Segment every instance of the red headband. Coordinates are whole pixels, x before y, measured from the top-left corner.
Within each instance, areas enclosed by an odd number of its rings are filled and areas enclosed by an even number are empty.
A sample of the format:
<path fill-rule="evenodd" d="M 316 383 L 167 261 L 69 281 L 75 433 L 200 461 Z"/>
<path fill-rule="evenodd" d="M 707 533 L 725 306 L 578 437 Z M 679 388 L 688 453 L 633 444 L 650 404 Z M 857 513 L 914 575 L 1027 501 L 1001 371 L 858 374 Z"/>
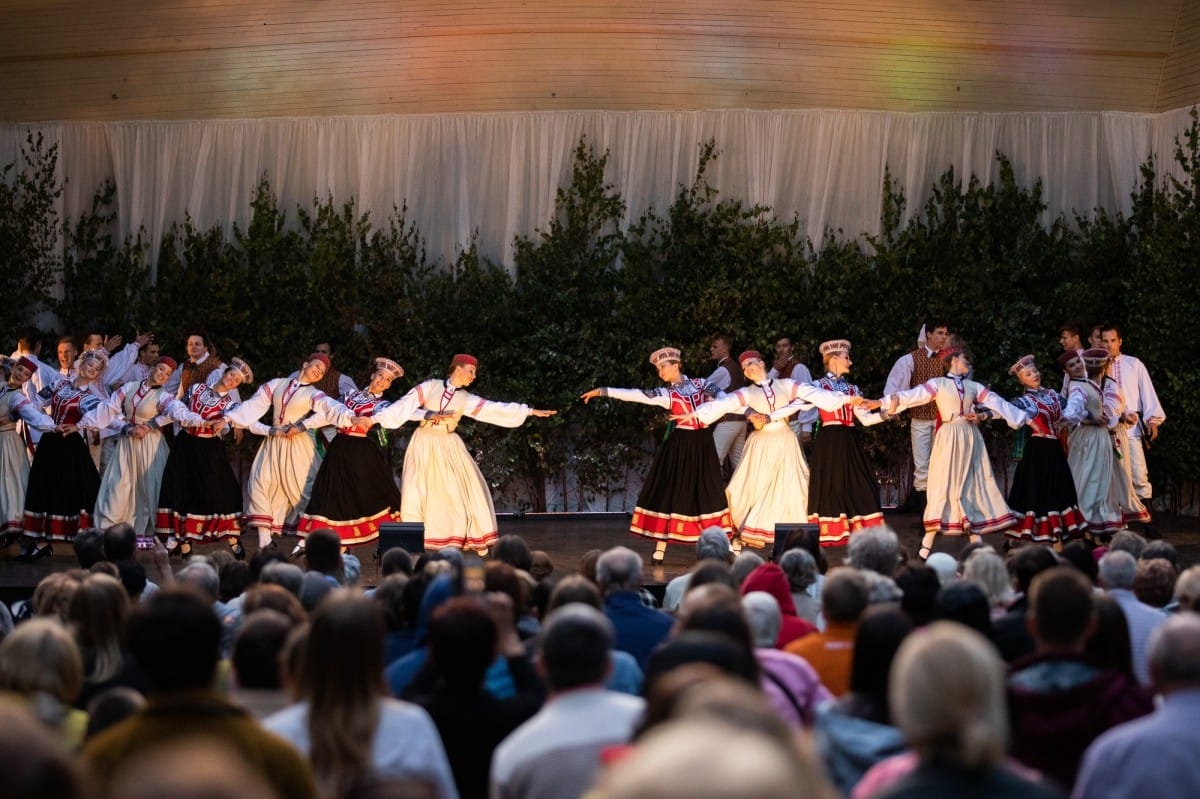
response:
<path fill-rule="evenodd" d="M 169 365 L 174 371 L 178 366 L 177 361 L 169 356 L 160 356 L 155 362 L 155 367 L 164 364 Z"/>
<path fill-rule="evenodd" d="M 450 366 L 452 368 L 462 365 L 478 366 L 478 359 L 470 354 L 460 353 L 453 356 Z"/>
<path fill-rule="evenodd" d="M 320 361 L 325 367 L 327 371 L 331 363 L 329 357 L 323 353 L 313 353 L 308 357 L 307 361 Z"/>
<path fill-rule="evenodd" d="M 747 360 L 754 359 L 762 361 L 763 357 L 761 353 L 755 350 L 747 350 L 740 354 L 738 359 L 740 365 L 744 365 Z"/>
<path fill-rule="evenodd" d="M 19 365 L 23 366 L 32 373 L 36 373 L 38 371 L 37 366 L 28 356 L 22 356 L 16 361 Z"/>

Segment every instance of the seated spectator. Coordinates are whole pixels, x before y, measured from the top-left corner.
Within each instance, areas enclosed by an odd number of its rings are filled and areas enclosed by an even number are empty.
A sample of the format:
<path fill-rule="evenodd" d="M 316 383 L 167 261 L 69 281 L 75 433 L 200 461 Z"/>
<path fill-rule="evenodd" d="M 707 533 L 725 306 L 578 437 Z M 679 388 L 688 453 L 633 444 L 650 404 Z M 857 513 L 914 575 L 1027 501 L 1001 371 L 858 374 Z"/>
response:
<path fill-rule="evenodd" d="M 752 635 L 738 594 L 725 585 L 711 584 L 693 588 L 686 593 L 670 637 L 652 653 L 646 672 L 646 683 L 648 687 L 664 674 L 684 664 L 703 662 L 716 666 L 729 675 L 742 678 L 755 687 L 759 685 L 761 677 L 754 651 Z"/>
<path fill-rule="evenodd" d="M 696 562 L 697 566 L 708 561 L 718 562 L 728 570 L 731 553 L 729 539 L 724 530 L 718 527 L 709 527 L 702 531 L 696 543 Z M 691 578 L 691 572 L 677 576 L 668 582 L 664 592 L 663 609 L 672 612 L 677 609 L 686 591 Z"/>
<path fill-rule="evenodd" d="M 9 753 L 4 768 L 4 794 L 7 799 L 83 799 L 92 795 L 84 776 L 65 742 L 46 727 L 44 723 L 35 717 L 31 709 L 12 696 L 0 696 L 0 750 Z"/>
<path fill-rule="evenodd" d="M 1093 594 L 1093 607 L 1096 617 L 1096 625 L 1085 646 L 1085 654 L 1090 663 L 1100 668 L 1115 670 L 1136 681 L 1133 665 L 1128 624 L 1119 604 L 1111 597 L 1104 594 Z"/>
<path fill-rule="evenodd" d="M 146 702 L 144 695 L 130 688 L 118 686 L 104 690 L 95 696 L 86 708 L 87 717 L 86 740 L 90 740 L 111 727 L 136 713 Z"/>
<path fill-rule="evenodd" d="M 299 598 L 303 582 L 304 571 L 294 564 L 281 561 L 271 561 L 263 566 L 258 584 L 265 585 L 276 585 L 285 589 L 294 596 Z"/>
<path fill-rule="evenodd" d="M 816 743 L 831 779 L 843 795 L 848 795 L 872 766 L 906 750 L 902 734 L 892 721 L 889 704 L 888 675 L 898 648 L 913 628 L 913 624 L 903 612 L 893 607 L 877 606 L 866 610 L 856 633 L 849 692 L 840 699 L 819 709 L 816 717 L 814 733 Z"/>
<path fill-rule="evenodd" d="M 231 699 L 258 719 L 263 719 L 291 704 L 291 696 L 284 690 L 281 661 L 285 645 L 294 625 L 294 621 L 278 611 L 263 608 L 246 615 L 234 638 L 231 660 L 234 688 L 231 692 Z"/>
<path fill-rule="evenodd" d="M 87 742 L 82 753 L 99 791 L 108 792 L 114 779 L 130 761 L 186 738 L 191 741 L 200 735 L 226 743 L 244 759 L 247 765 L 265 779 L 278 797 L 316 798 L 316 789 L 308 763 L 286 742 L 264 731 L 252 716 L 213 691 L 219 657 L 222 628 L 209 600 L 188 587 L 178 587 L 157 592 L 134 610 L 127 625 L 129 651 L 148 677 L 151 688 L 146 705 L 136 713 Z"/>
<path fill-rule="evenodd" d="M 1174 590 L 1174 599 L 1177 605 L 1177 611 L 1200 611 L 1200 566 L 1192 566 L 1181 573 L 1177 579 Z"/>
<path fill-rule="evenodd" d="M 1167 561 L 1178 570 L 1179 564 L 1179 559 L 1178 552 L 1175 546 L 1167 541 L 1159 539 L 1148 542 L 1143 550 L 1139 560 L 1145 560 L 1162 559 Z"/>
<path fill-rule="evenodd" d="M 65 625 L 69 623 L 69 610 L 74 594 L 87 573 L 73 570 L 68 572 L 52 572 L 38 582 L 30 601 L 33 616 L 54 618 Z"/>
<path fill-rule="evenodd" d="M 21 624 L 0 643 L 0 691 L 8 691 L 26 700 L 33 711 L 48 727 L 58 732 L 61 740 L 72 749 L 77 749 L 84 740 L 87 722 L 86 713 L 73 707 L 81 690 L 84 678 L 82 660 L 78 649 L 70 634 L 56 619 L 36 618 Z"/>
<path fill-rule="evenodd" d="M 101 692 L 114 687 L 128 687 L 144 695 L 149 689 L 148 681 L 140 669 L 125 653 L 123 644 L 126 624 L 131 603 L 120 581 L 106 575 L 93 574 L 85 578 L 74 593 L 68 612 L 68 618 L 83 660 L 85 679 L 75 707 L 83 709 Z"/>
<path fill-rule="evenodd" d="M 943 586 L 957 579 L 959 571 L 959 563 L 950 553 L 940 552 L 933 552 L 924 563 L 937 574 L 941 586 Z"/>
<path fill-rule="evenodd" d="M 1117 550 L 1106 553 L 1099 562 L 1099 579 L 1101 587 L 1119 604 L 1126 618 L 1130 633 L 1130 644 L 1135 674 L 1143 685 L 1149 684 L 1150 677 L 1147 661 L 1148 642 L 1155 629 L 1163 624 L 1167 617 L 1160 609 L 1154 608 L 1138 600 L 1133 592 L 1137 561 L 1128 551 Z M 1120 533 L 1114 535 L 1114 541 Z"/>
<path fill-rule="evenodd" d="M 913 562 L 901 566 L 894 578 L 903 595 L 900 601 L 901 610 L 905 613 L 912 626 L 924 626 L 932 621 L 933 606 L 942 584 L 936 571 L 926 563 Z"/>
<path fill-rule="evenodd" d="M 821 683 L 819 676 L 803 658 L 779 650 L 776 645 L 782 620 L 778 603 L 772 595 L 764 592 L 752 591 L 743 597 L 743 607 L 754 641 L 754 653 L 761 671 L 760 687 L 782 719 L 795 728 L 811 726 L 818 707 L 834 698 Z"/>
<path fill-rule="evenodd" d="M 236 797 L 240 799 L 272 799 L 275 795 L 260 773 L 250 766 L 228 743 L 210 738 L 175 741 L 141 756 L 134 756 L 115 778 L 110 795 L 113 799 L 160 799 L 165 796 L 174 799 L 210 799 L 214 797 Z"/>
<path fill-rule="evenodd" d="M 539 669 L 549 690 L 549 698 L 541 710 L 504 740 L 494 753 L 490 778 L 492 797 L 580 796 L 592 786 L 599 771 L 601 751 L 607 747 L 628 742 L 645 706 L 641 699 L 603 689 L 610 664 L 610 652 L 616 639 L 612 624 L 599 610 L 574 602 L 551 613 L 544 624 Z"/>
<path fill-rule="evenodd" d="M 258 610 L 270 609 L 280 613 L 287 617 L 293 627 L 307 622 L 308 618 L 307 614 L 297 597 L 282 586 L 268 583 L 262 583 L 254 586 L 248 590 L 242 604 L 242 611 L 245 617 Z"/>
<path fill-rule="evenodd" d="M 641 587 L 643 565 L 640 555 L 625 547 L 616 547 L 605 552 L 598 560 L 596 573 L 597 583 L 604 597 L 604 612 L 614 627 L 616 636 L 615 648 L 632 654 L 644 670 L 651 651 L 667 637 L 673 623 L 669 615 L 644 605 L 638 593 Z"/>
<path fill-rule="evenodd" d="M 749 575 L 751 573 L 766 562 L 761 556 L 754 552 L 746 550 L 736 556 L 730 568 L 730 572 L 734 580 L 739 587 Z"/>
<path fill-rule="evenodd" d="M 395 546 L 387 550 L 380 560 L 380 574 L 382 578 L 398 573 L 408 576 L 413 576 L 413 560 L 411 554 L 401 547 Z"/>
<path fill-rule="evenodd" d="M 1200 727 L 1195 723 L 1200 708 L 1200 615 L 1183 613 L 1171 618 L 1157 629 L 1150 643 L 1148 662 L 1154 688 L 1164 697 L 1161 705 L 1152 714 L 1111 729 L 1095 740 L 1085 753 L 1073 795 L 1079 799 L 1108 799 L 1114 797 L 1138 797 L 1151 794 L 1157 799 L 1192 799 L 1200 794 L 1200 765 L 1196 762 L 1200 748 Z"/>
<path fill-rule="evenodd" d="M 1159 558 L 1138 560 L 1136 567 L 1133 591 L 1137 599 L 1152 608 L 1163 609 L 1171 602 L 1177 577 L 1176 569 L 1169 561 Z"/>
<path fill-rule="evenodd" d="M 506 534 L 499 538 L 493 549 L 493 559 L 498 562 L 507 564 L 520 571 L 529 572 L 533 564 L 533 555 L 528 545 L 521 536 L 514 534 Z"/>
<path fill-rule="evenodd" d="M 767 593 L 775 599 L 781 614 L 781 623 L 776 647 L 782 649 L 792 642 L 817 631 L 816 626 L 796 614 L 787 578 L 782 569 L 776 564 L 764 564 L 749 575 L 741 585 L 741 594 L 759 591 Z"/>
<path fill-rule="evenodd" d="M 974 552 L 963 566 L 963 579 L 970 580 L 976 583 L 983 589 L 989 603 L 991 619 L 995 620 L 1004 615 L 1015 596 L 1008 571 L 1003 560 L 994 550 L 985 549 Z"/>
<path fill-rule="evenodd" d="M 573 602 L 579 602 L 603 611 L 603 602 L 598 589 L 594 582 L 588 580 L 581 575 L 571 575 L 560 580 L 551 594 L 544 617 L 558 608 Z M 607 689 L 636 696 L 642 696 L 643 672 L 636 660 L 630 653 L 614 649 L 611 653 L 613 666 L 612 671 L 605 685 Z"/>
<path fill-rule="evenodd" d="M 1005 666 L 984 636 L 956 624 L 937 622 L 911 635 L 900 646 L 890 674 L 890 698 L 893 717 L 914 752 L 912 771 L 905 772 L 887 760 L 867 773 L 854 795 L 876 789 L 879 799 L 923 799 L 936 796 L 1049 798 L 1062 796 L 1051 786 L 1031 780 L 1003 764 L 1008 725 L 1005 703 Z M 886 767 L 893 772 L 879 784 Z"/>
<path fill-rule="evenodd" d="M 993 632 L 990 604 L 982 587 L 975 582 L 963 579 L 943 587 L 936 595 L 933 610 L 934 620 L 952 621 L 973 629 L 991 640 Z"/>
<path fill-rule="evenodd" d="M 838 567 L 827 574 L 822 594 L 822 611 L 827 624 L 824 631 L 803 637 L 787 646 L 786 651 L 804 658 L 817 672 L 826 688 L 837 698 L 848 692 L 855 636 L 858 622 L 868 605 L 869 598 L 867 581 L 856 568 Z"/>
<path fill-rule="evenodd" d="M 430 659 L 440 680 L 432 692 L 417 700 L 429 713 L 437 727 L 448 756 L 460 797 L 486 799 L 492 755 L 497 745 L 538 710 L 544 700 L 545 692 L 540 680 L 527 659 L 513 621 L 511 601 L 507 595 L 492 593 L 485 599 L 477 597 L 457 597 L 441 605 L 434 613 L 430 623 Z M 484 689 L 484 678 L 497 653 L 507 658 L 516 687 L 514 696 L 506 700 L 497 700 Z"/>
<path fill-rule="evenodd" d="M 1129 553 L 1136 560 L 1140 559 L 1147 545 L 1147 539 L 1130 529 L 1117 530 L 1112 536 L 1107 547 L 1107 552 L 1114 552 L 1123 551 Z"/>
<path fill-rule="evenodd" d="M 1094 545 L 1085 540 L 1074 540 L 1064 545 L 1059 555 L 1062 561 L 1080 571 L 1089 581 L 1093 586 L 1097 585 L 1098 574 L 1097 559 L 1093 554 Z"/>
<path fill-rule="evenodd" d="M 1009 556 L 1008 563 L 1015 591 L 1015 595 L 1006 613 L 993 622 L 992 637 L 1003 659 L 1010 663 L 1022 656 L 1033 652 L 1034 646 L 1026 621 L 1027 593 L 1034 577 L 1041 572 L 1058 565 L 1058 559 L 1048 546 L 1034 544 L 1021 547 Z"/>
<path fill-rule="evenodd" d="M 341 796 L 359 780 L 376 771 L 395 776 L 429 779 L 443 799 L 456 796 L 453 777 L 437 730 L 427 713 L 419 706 L 386 697 L 379 676 L 383 670 L 384 627 L 381 610 L 373 600 L 340 588 L 313 613 L 300 669 L 298 691 L 302 701 L 265 719 L 262 726 L 292 743 L 312 764 L 317 783 L 325 796 Z"/>
<path fill-rule="evenodd" d="M 819 575 L 817 562 L 809 552 L 802 548 L 794 548 L 782 554 L 779 564 L 787 577 L 796 615 L 817 627 L 820 614 L 819 595 L 815 597 L 808 593 L 810 587 L 816 583 Z"/>
<path fill-rule="evenodd" d="M 408 625 L 408 616 L 405 611 L 405 589 L 409 582 L 409 577 L 402 573 L 394 573 L 382 579 L 370 597 L 379 603 L 384 614 L 386 634 L 385 659 L 385 667 L 414 650 L 417 645 L 414 629 Z"/>
<path fill-rule="evenodd" d="M 539 583 L 551 576 L 554 571 L 554 566 L 549 554 L 542 550 L 534 550 L 532 553 L 532 564 L 529 572 L 534 581 Z"/>
<path fill-rule="evenodd" d="M 76 558 L 80 568 L 90 570 L 92 566 L 105 560 L 103 544 L 103 534 L 97 529 L 91 528 L 80 531 L 74 538 L 73 547 Z"/>
<path fill-rule="evenodd" d="M 1153 705 L 1151 694 L 1129 676 L 1114 669 L 1098 668 L 1087 661 L 1085 643 L 1096 625 L 1091 585 L 1086 578 L 1071 567 L 1056 567 L 1037 575 L 1031 588 L 1028 614 L 1036 652 L 1013 663 L 1008 682 L 1013 757 L 1055 780 L 1065 792 L 1071 790 L 1084 750 L 1098 735 L 1112 727 L 1151 712 Z"/>

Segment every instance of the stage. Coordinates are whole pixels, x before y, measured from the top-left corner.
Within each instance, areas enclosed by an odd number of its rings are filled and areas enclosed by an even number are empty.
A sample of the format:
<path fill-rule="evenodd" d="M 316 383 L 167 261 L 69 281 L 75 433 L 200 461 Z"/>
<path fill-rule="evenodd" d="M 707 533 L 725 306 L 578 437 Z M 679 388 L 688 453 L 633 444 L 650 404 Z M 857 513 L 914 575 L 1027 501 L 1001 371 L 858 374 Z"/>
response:
<path fill-rule="evenodd" d="M 626 513 L 554 513 L 517 515 L 501 513 L 498 518 L 500 534 L 517 534 L 523 537 L 531 549 L 547 551 L 554 564 L 554 573 L 559 575 L 575 572 L 583 555 L 590 550 L 625 545 L 642 554 L 645 560 L 647 584 L 663 583 L 690 569 L 695 562 L 695 549 L 689 546 L 670 546 L 663 566 L 650 566 L 654 542 L 631 535 L 628 531 L 630 515 Z M 77 564 L 70 544 L 56 543 L 54 555 L 34 563 L 24 563 L 13 560 L 18 551 L 15 543 L 7 549 L 0 560 L 0 599 L 7 602 L 26 597 L 47 573 L 75 568 Z M 1181 569 L 1200 562 L 1200 518 L 1157 514 L 1154 521 L 1158 532 L 1178 549 Z M 916 553 L 921 536 L 917 514 L 889 513 L 886 520 L 898 534 L 902 545 L 911 553 Z M 378 564 L 374 557 L 376 545 L 372 543 L 353 548 L 363 567 L 360 584 L 369 587 L 378 581 Z M 941 536 L 933 550 L 955 553 L 966 543 L 966 538 Z M 151 554 L 143 551 L 138 553 L 150 580 L 161 583 L 161 575 Z M 845 547 L 825 549 L 830 566 L 840 564 L 845 554 Z M 1004 544 L 1004 535 L 984 536 L 986 540 L 1001 549 Z M 284 551 L 290 551 L 296 539 L 284 537 L 280 542 Z M 196 547 L 198 554 L 224 547 L 220 544 Z M 247 536 L 245 542 L 248 554 L 256 552 L 256 543 Z M 178 570 L 184 563 L 180 558 L 171 558 L 172 567 Z"/>

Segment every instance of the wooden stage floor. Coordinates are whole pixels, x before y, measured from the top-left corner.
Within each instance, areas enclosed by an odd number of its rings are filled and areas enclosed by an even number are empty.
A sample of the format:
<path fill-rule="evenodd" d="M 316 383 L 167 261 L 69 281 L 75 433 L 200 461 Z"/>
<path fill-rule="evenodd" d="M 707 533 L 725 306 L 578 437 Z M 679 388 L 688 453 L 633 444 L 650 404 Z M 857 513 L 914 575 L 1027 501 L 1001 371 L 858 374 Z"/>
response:
<path fill-rule="evenodd" d="M 689 546 L 669 546 L 665 563 L 660 567 L 650 567 L 650 556 L 654 547 L 653 542 L 628 534 L 629 515 L 622 513 L 556 514 L 499 515 L 500 534 L 520 534 L 532 549 L 546 551 L 553 561 L 556 575 L 577 571 L 580 560 L 587 551 L 625 544 L 644 555 L 647 567 L 646 582 L 660 584 L 687 570 L 694 564 L 694 548 Z M 70 545 L 58 544 L 52 557 L 30 564 L 13 561 L 18 549 L 13 544 L 0 557 L 0 599 L 10 602 L 29 595 L 37 582 L 50 572 L 75 568 L 76 562 Z M 1156 519 L 1157 530 L 1179 550 L 1181 566 L 1185 567 L 1200 562 L 1200 518 L 1160 515 Z M 897 532 L 903 546 L 915 554 L 921 536 L 917 514 L 888 514 L 887 521 Z M 378 579 L 378 566 L 373 557 L 376 548 L 374 543 L 353 548 L 364 565 L 360 585 L 374 585 Z M 934 550 L 956 552 L 966 543 L 964 538 L 941 537 Z M 144 552 L 139 554 L 151 580 L 158 581 L 160 576 L 151 554 Z M 845 547 L 825 550 L 831 566 L 841 563 Z M 984 537 L 998 546 L 1003 546 L 1003 535 Z M 289 552 L 295 539 L 285 538 L 279 543 Z M 257 542 L 246 540 L 246 548 L 252 555 Z M 196 548 L 199 554 L 223 545 Z M 172 558 L 173 568 L 179 568 L 183 561 Z"/>

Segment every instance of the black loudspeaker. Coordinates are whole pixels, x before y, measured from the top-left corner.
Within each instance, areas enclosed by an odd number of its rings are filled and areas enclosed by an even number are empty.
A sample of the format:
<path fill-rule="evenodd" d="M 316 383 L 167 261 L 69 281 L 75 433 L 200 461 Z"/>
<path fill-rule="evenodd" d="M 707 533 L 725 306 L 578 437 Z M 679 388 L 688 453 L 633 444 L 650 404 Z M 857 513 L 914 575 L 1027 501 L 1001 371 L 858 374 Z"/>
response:
<path fill-rule="evenodd" d="M 381 523 L 377 557 L 381 557 L 386 551 L 395 547 L 401 547 L 412 555 L 416 555 L 424 551 L 424 524 L 419 522 L 403 522 L 399 523 Z"/>
<path fill-rule="evenodd" d="M 800 523 L 776 523 L 774 530 L 774 542 L 772 551 L 771 562 L 778 563 L 785 551 L 784 547 L 789 538 L 795 533 L 801 533 L 800 539 L 801 547 L 809 551 L 819 564 L 820 561 L 820 549 L 819 536 L 820 528 L 818 524 Z"/>

